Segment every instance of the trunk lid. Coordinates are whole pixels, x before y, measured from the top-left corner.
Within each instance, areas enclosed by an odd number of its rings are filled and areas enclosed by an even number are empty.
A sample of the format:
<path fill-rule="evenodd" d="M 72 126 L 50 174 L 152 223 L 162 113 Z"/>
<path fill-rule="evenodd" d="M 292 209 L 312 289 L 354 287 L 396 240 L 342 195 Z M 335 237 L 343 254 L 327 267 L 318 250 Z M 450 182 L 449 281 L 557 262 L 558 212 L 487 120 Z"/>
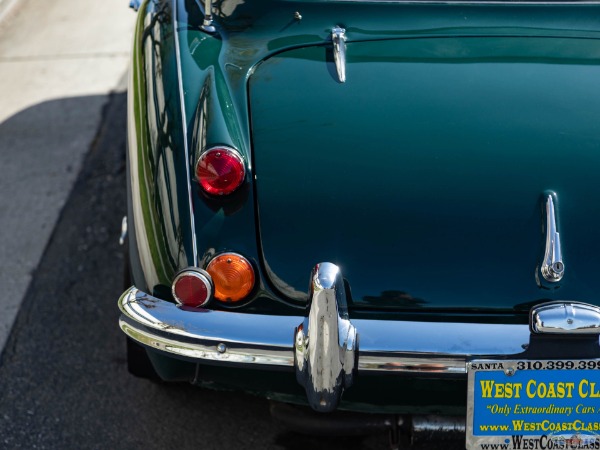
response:
<path fill-rule="evenodd" d="M 454 310 L 525 311 L 533 303 L 557 298 L 599 303 L 594 281 L 598 275 L 600 196 L 598 169 L 600 165 L 600 45 L 597 40 L 572 38 L 460 37 L 454 38 L 405 39 L 347 43 L 346 84 L 338 81 L 331 47 L 315 46 L 285 51 L 262 62 L 250 78 L 250 101 L 260 240 L 264 266 L 273 285 L 290 299 L 305 299 L 310 269 L 325 260 L 339 265 L 351 289 L 353 308 L 412 310 Z M 545 246 L 543 197 L 550 190 L 557 194 L 556 208 L 566 274 L 560 283 L 538 281 Z"/>

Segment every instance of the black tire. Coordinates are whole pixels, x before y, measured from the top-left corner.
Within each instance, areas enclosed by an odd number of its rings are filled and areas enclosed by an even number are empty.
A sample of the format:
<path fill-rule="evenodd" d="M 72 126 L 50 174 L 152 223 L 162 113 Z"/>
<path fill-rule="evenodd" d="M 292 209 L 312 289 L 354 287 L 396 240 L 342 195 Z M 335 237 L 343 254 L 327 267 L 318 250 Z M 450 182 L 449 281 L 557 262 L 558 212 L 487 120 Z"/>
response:
<path fill-rule="evenodd" d="M 148 356 L 146 349 L 126 335 L 126 344 L 127 366 L 129 373 L 137 377 L 147 379 L 156 382 L 162 382 L 154 368 Z M 128 239 L 125 240 L 124 253 L 123 290 L 125 290 L 132 286 L 132 281 L 129 258 L 128 244 Z"/>
<path fill-rule="evenodd" d="M 126 336 L 127 352 L 127 365 L 129 373 L 137 377 L 147 379 L 161 384 L 162 380 L 158 375 L 153 366 L 148 356 L 145 348 L 130 338 Z"/>

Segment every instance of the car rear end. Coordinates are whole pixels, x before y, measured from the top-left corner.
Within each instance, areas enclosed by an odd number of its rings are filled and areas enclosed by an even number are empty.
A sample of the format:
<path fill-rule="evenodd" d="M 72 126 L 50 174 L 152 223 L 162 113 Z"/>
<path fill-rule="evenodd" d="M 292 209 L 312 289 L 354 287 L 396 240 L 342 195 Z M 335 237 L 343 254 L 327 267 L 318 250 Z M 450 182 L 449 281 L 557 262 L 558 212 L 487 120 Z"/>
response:
<path fill-rule="evenodd" d="M 482 371 L 499 369 L 494 362 L 561 358 L 596 359 L 598 312 L 595 290 L 599 209 L 593 201 L 598 195 L 600 90 L 595 89 L 600 73 L 600 8 L 592 3 L 516 3 L 290 2 L 274 1 L 216 9 L 209 29 L 197 3 L 176 1 L 145 5 L 138 21 L 130 95 L 130 238 L 134 285 L 120 299 L 122 331 L 145 348 L 160 378 L 204 385 L 243 389 L 285 402 L 307 404 L 317 411 L 351 410 L 394 414 L 413 426 L 464 429 L 464 416 L 472 415 L 480 361 L 493 361 Z M 493 432 L 481 442 L 470 418 L 470 446 L 500 442 Z M 553 354 L 557 333 L 569 346 Z"/>

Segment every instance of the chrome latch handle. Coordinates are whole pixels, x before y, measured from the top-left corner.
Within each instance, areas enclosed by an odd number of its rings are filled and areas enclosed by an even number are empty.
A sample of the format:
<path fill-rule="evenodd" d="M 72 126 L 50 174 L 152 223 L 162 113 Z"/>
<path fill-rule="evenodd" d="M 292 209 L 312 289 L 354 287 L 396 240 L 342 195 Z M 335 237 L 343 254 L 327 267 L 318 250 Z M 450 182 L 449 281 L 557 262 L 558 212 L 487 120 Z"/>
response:
<path fill-rule="evenodd" d="M 558 282 L 563 278 L 565 267 L 562 257 L 560 235 L 557 229 L 557 223 L 555 209 L 552 195 L 548 195 L 546 203 L 546 241 L 544 258 L 540 269 L 544 279 L 550 282 Z"/>
<path fill-rule="evenodd" d="M 335 62 L 338 78 L 341 83 L 345 83 L 346 79 L 346 30 L 343 28 L 335 26 L 332 30 L 331 39 L 332 37 L 333 46 L 334 62 Z"/>

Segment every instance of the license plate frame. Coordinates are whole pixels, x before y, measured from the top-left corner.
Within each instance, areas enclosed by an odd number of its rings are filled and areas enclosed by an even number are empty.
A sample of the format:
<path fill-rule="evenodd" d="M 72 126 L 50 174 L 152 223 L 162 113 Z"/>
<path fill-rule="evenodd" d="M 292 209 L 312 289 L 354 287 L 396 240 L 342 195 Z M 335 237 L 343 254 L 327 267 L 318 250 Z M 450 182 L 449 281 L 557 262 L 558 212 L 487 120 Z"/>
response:
<path fill-rule="evenodd" d="M 468 387 L 466 431 L 466 450 L 490 448 L 504 449 L 547 448 L 551 449 L 570 448 L 600 448 L 600 359 L 482 359 L 467 362 Z"/>

